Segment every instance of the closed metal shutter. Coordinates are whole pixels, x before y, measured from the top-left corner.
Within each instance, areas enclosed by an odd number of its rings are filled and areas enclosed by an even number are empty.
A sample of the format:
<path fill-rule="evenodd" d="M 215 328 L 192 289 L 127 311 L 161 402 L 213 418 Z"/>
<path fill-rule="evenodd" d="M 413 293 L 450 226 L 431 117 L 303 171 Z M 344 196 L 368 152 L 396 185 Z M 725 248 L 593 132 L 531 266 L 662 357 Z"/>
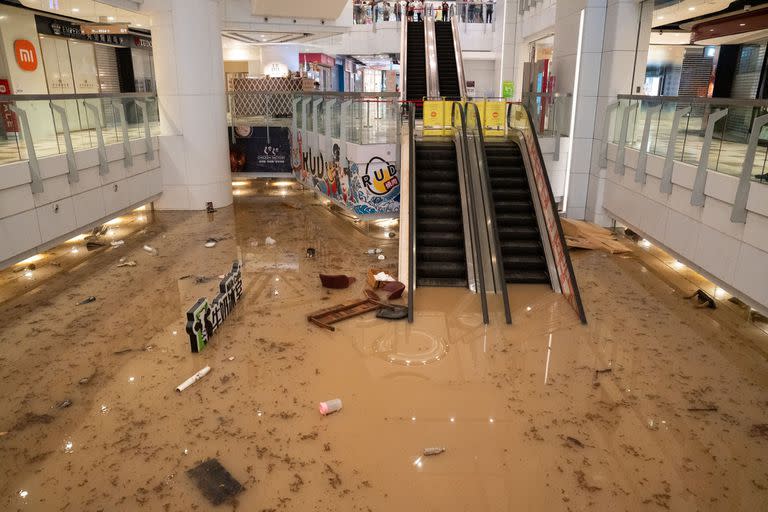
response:
<path fill-rule="evenodd" d="M 731 98 L 748 99 L 755 99 L 757 95 L 761 71 L 766 51 L 766 43 L 743 45 L 740 51 L 732 86 Z M 729 109 L 727 124 L 727 139 L 730 140 L 746 142 L 750 130 L 753 117 L 753 107 L 739 107 Z"/>
<path fill-rule="evenodd" d="M 101 93 L 119 94 L 120 90 L 117 60 L 115 51 L 115 47 L 106 45 L 96 44 L 95 47 L 96 61 Z M 102 100 L 102 108 L 107 126 L 114 125 L 114 111 L 110 100 Z"/>

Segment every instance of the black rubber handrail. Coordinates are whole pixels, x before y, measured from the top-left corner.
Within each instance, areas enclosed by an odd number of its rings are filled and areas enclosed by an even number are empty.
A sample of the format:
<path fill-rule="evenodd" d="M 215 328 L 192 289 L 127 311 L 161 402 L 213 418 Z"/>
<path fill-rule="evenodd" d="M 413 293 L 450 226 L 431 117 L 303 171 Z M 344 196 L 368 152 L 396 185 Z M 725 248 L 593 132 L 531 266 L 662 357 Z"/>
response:
<path fill-rule="evenodd" d="M 470 219 L 471 243 L 473 247 L 472 256 L 475 261 L 473 266 L 477 275 L 477 279 L 480 290 L 482 312 L 484 324 L 489 324 L 489 317 L 487 299 L 487 291 L 485 285 L 484 275 L 482 263 L 475 260 L 475 254 L 480 248 L 477 218 L 474 197 L 474 188 L 468 172 L 469 168 L 468 163 L 469 152 L 468 151 L 468 143 L 466 131 L 466 111 L 464 106 L 459 102 L 454 102 L 452 107 L 451 120 L 451 125 L 454 130 L 459 130 L 462 147 L 464 171 L 459 171 L 465 182 L 465 189 L 467 193 L 467 205 Z M 460 127 L 456 125 L 456 114 L 458 112 L 461 123 Z"/>
<path fill-rule="evenodd" d="M 565 261 L 569 274 L 576 304 L 576 311 L 583 325 L 587 323 L 586 315 L 573 268 L 569 252 L 566 243 L 561 223 L 553 193 L 538 139 L 529 110 L 524 105 L 518 104 L 508 104 L 507 108 L 506 117 L 507 127 L 513 130 L 517 129 L 512 124 L 511 116 L 513 108 L 517 107 L 522 108 L 525 113 L 529 128 L 534 138 L 536 155 L 529 155 L 529 157 L 538 159 L 542 169 L 544 170 L 543 175 L 546 186 L 546 190 L 549 197 L 550 206 L 555 219 L 559 240 L 564 252 Z M 522 147 L 524 140 L 519 150 L 528 152 L 528 147 Z M 555 271 L 558 272 L 557 265 L 555 261 Z M 533 189 L 531 193 L 536 193 Z"/>
<path fill-rule="evenodd" d="M 492 226 L 492 232 L 495 256 L 495 265 L 493 265 L 495 271 L 499 276 L 505 314 L 506 323 L 511 325 L 512 321 L 508 294 L 503 265 L 503 258 L 496 215 L 495 204 L 491 188 L 490 177 L 485 150 L 485 144 L 483 130 L 478 107 L 475 103 L 466 102 L 466 115 L 473 118 L 477 132 L 475 135 L 479 138 L 482 153 L 478 153 L 478 160 L 481 176 L 481 186 L 484 186 L 483 195 L 488 201 L 488 210 L 485 225 L 489 225 L 487 221 L 490 220 L 490 226 Z"/>
<path fill-rule="evenodd" d="M 415 180 L 415 113 L 416 109 L 415 105 L 409 104 L 405 104 L 408 114 L 408 123 L 409 129 L 408 133 L 409 147 L 408 205 L 409 227 L 408 239 L 409 247 L 408 274 L 408 322 L 412 324 L 414 317 L 414 300 L 416 251 L 416 235 Z"/>

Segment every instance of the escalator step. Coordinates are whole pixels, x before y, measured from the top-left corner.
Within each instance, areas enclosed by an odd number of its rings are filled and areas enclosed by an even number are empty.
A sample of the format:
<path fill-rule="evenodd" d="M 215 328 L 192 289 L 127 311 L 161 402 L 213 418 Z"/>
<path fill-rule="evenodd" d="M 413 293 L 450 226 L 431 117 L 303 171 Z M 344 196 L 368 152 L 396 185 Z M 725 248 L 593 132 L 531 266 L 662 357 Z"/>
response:
<path fill-rule="evenodd" d="M 544 272 L 546 271 L 546 259 L 541 255 L 526 254 L 528 255 L 518 255 L 503 257 L 504 267 L 507 271 L 528 270 L 534 270 Z"/>
<path fill-rule="evenodd" d="M 525 212 L 523 213 L 497 213 L 496 217 L 498 226 L 526 225 L 524 226 L 536 226 L 536 217 L 531 213 Z"/>
<path fill-rule="evenodd" d="M 505 271 L 505 279 L 508 283 L 531 284 L 549 284 L 550 280 L 547 273 L 534 271 Z"/>
<path fill-rule="evenodd" d="M 450 287 L 465 288 L 468 286 L 468 282 L 466 278 L 462 279 L 450 278 L 427 278 L 417 277 L 417 287 Z"/>
<path fill-rule="evenodd" d="M 511 256 L 517 254 L 539 254 L 543 255 L 543 249 L 539 239 L 535 240 L 501 240 L 500 244 L 502 251 L 502 255 L 506 255 Z"/>
<path fill-rule="evenodd" d="M 466 265 L 462 262 L 427 262 L 423 263 L 417 263 L 417 275 L 423 278 L 462 278 L 466 279 Z"/>
<path fill-rule="evenodd" d="M 417 260 L 427 262 L 453 262 L 464 263 L 464 251 L 462 247 L 461 249 L 446 247 L 417 247 Z"/>
<path fill-rule="evenodd" d="M 463 247 L 464 242 L 463 231 L 457 232 L 419 232 L 417 229 L 417 248 L 420 244 L 425 247 Z"/>

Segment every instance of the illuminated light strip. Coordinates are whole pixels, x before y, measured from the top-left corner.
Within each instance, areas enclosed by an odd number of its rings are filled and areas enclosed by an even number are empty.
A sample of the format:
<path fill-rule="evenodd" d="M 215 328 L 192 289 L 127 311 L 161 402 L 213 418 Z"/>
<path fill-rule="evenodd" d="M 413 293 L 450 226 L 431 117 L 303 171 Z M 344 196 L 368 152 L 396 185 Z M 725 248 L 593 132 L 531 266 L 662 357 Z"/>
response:
<path fill-rule="evenodd" d="M 570 137 L 570 146 L 566 169 L 564 192 L 563 199 L 563 211 L 567 213 L 567 206 L 569 191 L 569 185 L 574 151 L 574 136 L 576 113 L 577 113 L 578 93 L 580 74 L 581 59 L 584 25 L 585 10 L 581 10 L 580 14 L 579 31 L 577 47 L 575 79 L 573 93 L 569 135 Z"/>

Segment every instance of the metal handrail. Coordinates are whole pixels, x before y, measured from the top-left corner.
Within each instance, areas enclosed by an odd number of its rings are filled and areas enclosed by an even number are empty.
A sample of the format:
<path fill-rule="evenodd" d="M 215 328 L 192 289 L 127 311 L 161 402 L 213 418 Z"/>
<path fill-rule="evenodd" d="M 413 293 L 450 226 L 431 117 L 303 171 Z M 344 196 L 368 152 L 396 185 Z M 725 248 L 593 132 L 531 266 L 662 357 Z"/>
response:
<path fill-rule="evenodd" d="M 723 98 L 698 97 L 688 96 L 660 96 L 638 95 L 633 95 L 619 94 L 616 99 L 623 100 L 628 100 L 654 102 L 675 102 L 696 104 L 722 106 L 745 107 L 763 107 L 768 108 L 768 100 Z"/>
<path fill-rule="evenodd" d="M 488 200 L 488 206 L 483 225 L 492 227 L 492 231 L 494 250 L 494 257 L 492 260 L 492 266 L 499 277 L 500 286 L 503 300 L 506 321 L 507 325 L 512 323 L 508 292 L 506 284 L 503 263 L 503 259 L 496 215 L 495 204 L 491 188 L 490 177 L 485 150 L 485 144 L 482 123 L 477 105 L 475 103 L 467 102 L 465 106 L 467 118 L 473 114 L 469 111 L 473 110 L 477 134 L 482 150 L 482 154 L 478 153 L 477 158 L 481 174 L 481 187 L 484 182 L 483 196 Z"/>
<path fill-rule="evenodd" d="M 466 83 L 464 70 L 463 61 L 459 32 L 459 15 L 454 15 L 451 19 L 451 28 L 453 36 L 454 51 L 457 69 L 457 73 L 460 89 L 461 98 L 466 99 L 467 95 Z"/>
<path fill-rule="evenodd" d="M 408 196 L 409 218 L 409 231 L 408 238 L 409 248 L 408 271 L 408 322 L 412 324 L 414 317 L 414 305 L 415 273 L 416 251 L 416 236 L 415 186 L 415 106 L 407 104 L 405 107 L 408 112 L 409 137 L 409 165 L 408 169 L 409 175 L 409 191 Z"/>
<path fill-rule="evenodd" d="M 436 44 L 436 31 L 434 18 L 426 17 L 423 22 L 424 29 L 425 51 L 425 56 L 426 88 L 427 98 L 440 98 L 439 75 Z"/>
<path fill-rule="evenodd" d="M 407 16 L 402 16 L 401 25 L 401 41 L 400 64 L 400 76 L 401 74 L 400 83 L 400 95 L 399 97 L 401 101 L 406 101 L 407 97 L 406 93 L 407 75 L 407 58 L 408 46 L 407 42 L 408 36 L 408 23 Z"/>
<path fill-rule="evenodd" d="M 480 248 L 480 243 L 478 229 L 478 224 L 474 199 L 475 197 L 473 184 L 471 179 L 469 179 L 467 165 L 467 158 L 464 158 L 464 169 L 459 169 L 459 173 L 464 181 L 467 194 L 470 223 L 470 228 L 472 239 L 472 257 L 475 261 L 474 268 L 477 275 L 477 281 L 480 289 L 481 303 L 484 324 L 489 324 L 489 317 L 487 299 L 487 292 L 482 263 L 477 261 L 476 255 Z M 454 102 L 452 106 L 451 121 L 451 125 L 454 131 L 459 131 L 463 154 L 468 157 L 468 143 L 466 131 L 466 108 L 459 102 Z M 456 112 L 458 111 L 461 124 L 460 128 L 456 126 Z"/>
<path fill-rule="evenodd" d="M 22 94 L 6 95 L 2 96 L 2 103 L 21 101 L 51 101 L 74 100 L 105 99 L 156 99 L 157 93 L 81 93 L 79 94 Z"/>

